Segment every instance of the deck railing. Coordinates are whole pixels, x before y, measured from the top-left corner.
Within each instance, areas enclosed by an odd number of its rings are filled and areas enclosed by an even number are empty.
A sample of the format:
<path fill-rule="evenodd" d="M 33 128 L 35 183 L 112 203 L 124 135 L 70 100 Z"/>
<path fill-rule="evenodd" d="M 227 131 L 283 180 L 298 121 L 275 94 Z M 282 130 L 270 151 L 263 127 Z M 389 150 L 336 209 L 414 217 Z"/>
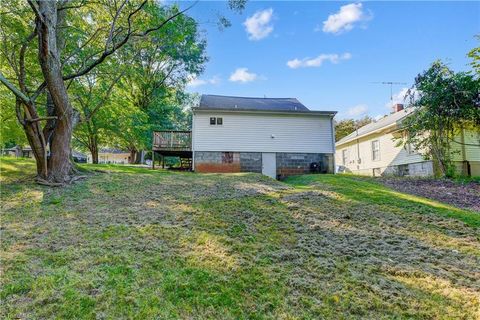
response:
<path fill-rule="evenodd" d="M 191 151 L 192 138 L 191 137 L 191 131 L 155 131 L 153 134 L 153 148 L 157 150 L 176 151 Z"/>

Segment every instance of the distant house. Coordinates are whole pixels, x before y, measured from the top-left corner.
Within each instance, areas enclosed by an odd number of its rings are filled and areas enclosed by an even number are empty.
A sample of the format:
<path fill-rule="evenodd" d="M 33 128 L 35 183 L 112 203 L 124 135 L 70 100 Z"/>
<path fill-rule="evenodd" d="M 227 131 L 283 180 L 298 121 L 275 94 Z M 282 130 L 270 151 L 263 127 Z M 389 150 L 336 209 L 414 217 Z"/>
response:
<path fill-rule="evenodd" d="M 99 163 L 104 164 L 128 164 L 130 159 L 130 153 L 127 151 L 122 150 L 118 149 L 108 148 L 104 148 L 99 151 L 98 158 Z M 93 163 L 91 154 L 87 154 L 87 162 L 89 163 Z"/>
<path fill-rule="evenodd" d="M 315 170 L 326 173 L 334 173 L 334 155 L 335 151 L 333 125 L 334 111 L 311 111 L 295 98 L 257 98 L 208 95 L 202 95 L 199 106 L 193 109 L 192 131 L 177 132 L 173 131 L 159 132 L 154 133 L 154 143 L 153 150 L 163 155 L 176 155 L 193 158 L 193 169 L 198 172 L 258 172 L 275 178 L 283 176 L 306 173 Z"/>
<path fill-rule="evenodd" d="M 28 158 L 34 158 L 34 154 L 32 149 L 30 146 L 22 147 L 20 146 L 16 146 L 11 148 L 1 150 L 2 155 L 7 156 L 19 157 Z M 86 163 L 87 161 L 87 157 L 86 155 L 75 150 L 72 150 L 72 157 L 74 162 L 82 163 Z M 49 157 L 49 153 L 48 151 L 48 155 Z"/>
<path fill-rule="evenodd" d="M 401 138 L 404 134 L 401 128 L 402 121 L 415 110 L 411 108 L 404 109 L 402 104 L 396 104 L 393 108 L 393 113 L 375 122 L 362 127 L 336 142 L 336 164 L 346 167 L 346 171 L 357 174 L 377 176 L 383 175 L 416 176 L 431 176 L 435 173 L 434 163 L 430 160 L 426 160 L 421 150 L 416 150 L 410 145 L 400 146 L 395 138 Z M 464 145 L 452 143 L 453 158 L 458 171 L 466 175 L 480 176 L 480 135 L 472 131 L 462 130 L 457 141 L 465 141 Z"/>
<path fill-rule="evenodd" d="M 5 156 L 10 156 L 28 158 L 34 158 L 34 155 L 31 147 L 30 146 L 22 147 L 18 145 L 13 147 L 1 150 L 1 154 Z"/>

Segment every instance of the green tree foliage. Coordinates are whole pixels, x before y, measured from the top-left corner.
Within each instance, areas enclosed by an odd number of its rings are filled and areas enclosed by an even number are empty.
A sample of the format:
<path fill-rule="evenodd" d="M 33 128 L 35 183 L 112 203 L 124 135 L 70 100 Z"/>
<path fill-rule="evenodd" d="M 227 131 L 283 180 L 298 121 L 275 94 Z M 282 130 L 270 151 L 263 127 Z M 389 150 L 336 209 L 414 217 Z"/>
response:
<path fill-rule="evenodd" d="M 98 101 L 108 102 L 102 96 L 100 88 L 108 86 L 108 81 L 102 83 L 103 68 L 114 68 L 105 73 L 111 74 L 119 68 L 118 62 L 134 66 L 133 61 L 146 64 L 152 55 L 150 49 L 155 47 L 158 52 L 151 64 L 153 68 L 160 67 L 160 63 L 168 61 L 161 70 L 166 78 L 173 78 L 176 84 L 184 82 L 188 73 L 200 72 L 205 44 L 198 39 L 195 21 L 186 15 L 189 5 L 182 10 L 176 5 L 166 5 L 159 1 L 140 0 L 104 1 L 75 0 L 67 1 L 35 1 L 5 0 L 0 3 L 0 33 L 2 37 L 0 48 L 0 81 L 10 92 L 10 103 L 4 105 L 15 108 L 15 114 L 31 145 L 37 162 L 37 181 L 47 184 L 61 184 L 69 181 L 75 173 L 69 159 L 73 128 L 92 110 L 79 108 L 80 104 L 96 105 Z M 90 81 L 82 78 L 93 75 L 96 89 L 92 91 L 97 97 L 84 97 L 83 101 L 73 101 L 72 96 L 83 91 Z M 154 88 L 138 84 L 137 97 L 148 99 L 144 105 L 151 105 L 150 98 L 155 95 L 145 94 L 141 90 L 155 91 L 162 73 L 155 73 L 160 77 L 151 79 Z M 244 1 L 231 1 L 232 8 L 239 10 L 243 9 Z M 47 159 L 48 149 L 51 155 Z M 175 77 L 171 74 L 182 74 Z"/>
<path fill-rule="evenodd" d="M 151 147 L 152 130 L 173 129 L 185 118 L 182 101 L 186 95 L 182 92 L 188 79 L 201 73 L 207 59 L 205 55 L 206 42 L 199 35 L 196 21 L 187 15 L 177 16 L 175 23 L 167 25 L 148 38 L 140 39 L 125 46 L 109 63 L 105 63 L 90 75 L 76 81 L 72 87 L 75 91 L 75 103 L 80 113 L 80 121 L 74 133 L 74 143 L 90 151 L 94 162 L 98 161 L 98 151 L 101 146 L 117 147 L 131 151 L 131 161 L 138 160 L 137 152 Z M 157 25 L 164 19 L 161 10 L 152 11 L 150 19 L 146 24 Z M 116 137 L 112 140 L 112 135 Z"/>
<path fill-rule="evenodd" d="M 480 130 L 480 101 L 479 97 L 480 87 L 479 80 L 468 72 L 460 72 L 456 73 L 441 61 L 436 61 L 426 70 L 417 76 L 414 85 L 410 91 L 410 107 L 416 108 L 414 114 L 406 119 L 403 124 L 407 133 L 403 139 L 403 143 L 411 143 L 416 149 L 425 151 L 427 157 L 437 163 L 442 175 L 451 175 L 453 171 L 451 150 L 453 143 L 461 143 L 454 139 L 461 128 L 467 127 L 473 130 Z"/>
<path fill-rule="evenodd" d="M 479 76 L 480 72 L 480 46 L 474 48 L 468 53 L 468 57 L 472 59 L 471 63 L 470 64 L 474 70 L 476 74 L 477 78 Z M 480 35 L 476 35 L 476 38 L 479 42 L 480 40 Z"/>
<path fill-rule="evenodd" d="M 20 125 L 17 120 L 15 112 L 15 102 L 11 98 L 9 93 L 5 88 L 0 86 L 0 148 L 7 148 L 12 147 L 16 145 L 25 146 L 27 142 L 25 135 Z"/>
<path fill-rule="evenodd" d="M 338 121 L 335 122 L 335 141 L 338 141 L 344 137 L 348 135 L 357 129 L 366 125 L 374 121 L 371 117 L 367 116 L 357 120 L 353 119 L 345 119 Z"/>

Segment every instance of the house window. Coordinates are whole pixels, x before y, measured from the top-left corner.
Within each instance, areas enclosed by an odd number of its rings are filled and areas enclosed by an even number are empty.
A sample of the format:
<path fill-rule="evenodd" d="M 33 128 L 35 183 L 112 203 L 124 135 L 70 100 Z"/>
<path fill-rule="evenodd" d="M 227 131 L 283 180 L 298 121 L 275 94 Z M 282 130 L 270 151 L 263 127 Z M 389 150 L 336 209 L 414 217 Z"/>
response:
<path fill-rule="evenodd" d="M 216 118 L 214 117 L 210 117 L 210 125 L 215 125 L 216 123 Z"/>
<path fill-rule="evenodd" d="M 380 160 L 380 147 L 379 140 L 376 140 L 372 141 L 372 159 L 373 161 L 377 161 Z"/>
<path fill-rule="evenodd" d="M 222 163 L 226 164 L 230 164 L 233 163 L 233 152 L 223 152 L 222 155 Z"/>
<path fill-rule="evenodd" d="M 346 149 L 342 150 L 342 157 L 343 165 L 346 165 L 348 162 L 348 151 L 349 150 Z"/>
<path fill-rule="evenodd" d="M 223 118 L 221 117 L 217 117 L 216 120 L 216 124 L 218 125 L 222 125 L 223 123 Z"/>

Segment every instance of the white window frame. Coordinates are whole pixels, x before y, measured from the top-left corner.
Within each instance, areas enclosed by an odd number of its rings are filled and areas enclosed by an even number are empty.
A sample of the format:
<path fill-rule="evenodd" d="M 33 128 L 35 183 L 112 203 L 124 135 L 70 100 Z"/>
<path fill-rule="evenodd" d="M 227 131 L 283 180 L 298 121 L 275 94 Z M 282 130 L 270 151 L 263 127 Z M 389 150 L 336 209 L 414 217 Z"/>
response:
<path fill-rule="evenodd" d="M 348 149 L 343 149 L 342 152 L 342 162 L 344 166 L 348 164 L 349 156 L 349 154 Z"/>
<path fill-rule="evenodd" d="M 380 140 L 376 139 L 371 142 L 371 149 L 372 161 L 380 161 L 381 157 L 380 152 Z M 375 143 L 377 143 L 377 149 L 375 149 Z M 375 156 L 377 151 L 378 154 L 377 157 Z"/>

